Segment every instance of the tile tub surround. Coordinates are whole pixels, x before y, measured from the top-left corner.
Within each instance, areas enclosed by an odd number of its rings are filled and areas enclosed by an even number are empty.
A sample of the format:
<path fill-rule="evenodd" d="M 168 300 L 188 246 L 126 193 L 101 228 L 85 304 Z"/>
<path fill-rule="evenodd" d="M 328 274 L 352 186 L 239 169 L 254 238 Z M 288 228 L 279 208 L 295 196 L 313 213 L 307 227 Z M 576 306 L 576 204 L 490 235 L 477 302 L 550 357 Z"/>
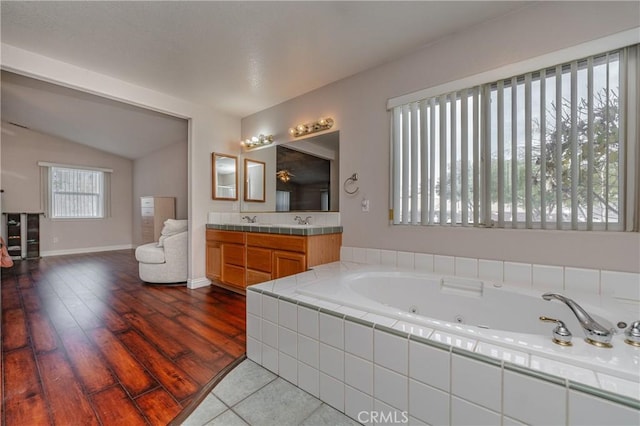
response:
<path fill-rule="evenodd" d="M 247 222 L 241 218 L 244 216 L 256 217 L 256 221 L 255 225 L 266 224 L 295 224 L 298 222 L 294 219 L 297 215 L 304 218 L 311 216 L 310 222 L 312 225 L 327 226 L 340 226 L 340 212 L 268 212 L 248 212 L 244 213 L 238 212 L 209 212 L 207 216 L 207 224 L 246 224 Z"/>
<path fill-rule="evenodd" d="M 297 275 L 247 288 L 247 356 L 253 360 L 354 419 L 363 411 L 386 411 L 408 416 L 411 424 L 461 424 L 467 419 L 482 419 L 488 423 L 587 424 L 592 417 L 584 414 L 597 408 L 598 418 L 607 418 L 609 424 L 637 424 L 640 417 L 640 384 L 545 358 L 456 335 L 449 331 L 431 329 L 297 294 L 294 289 L 299 285 L 363 266 L 348 262 L 337 262 Z M 379 252 L 379 259 L 391 257 Z"/>
<path fill-rule="evenodd" d="M 344 229 L 340 226 L 333 226 L 311 225 L 302 227 L 293 225 L 268 225 L 257 223 L 251 224 L 243 223 L 241 224 L 207 224 L 205 229 L 211 229 L 229 231 L 234 231 L 260 233 L 287 235 L 309 236 L 342 233 Z"/>

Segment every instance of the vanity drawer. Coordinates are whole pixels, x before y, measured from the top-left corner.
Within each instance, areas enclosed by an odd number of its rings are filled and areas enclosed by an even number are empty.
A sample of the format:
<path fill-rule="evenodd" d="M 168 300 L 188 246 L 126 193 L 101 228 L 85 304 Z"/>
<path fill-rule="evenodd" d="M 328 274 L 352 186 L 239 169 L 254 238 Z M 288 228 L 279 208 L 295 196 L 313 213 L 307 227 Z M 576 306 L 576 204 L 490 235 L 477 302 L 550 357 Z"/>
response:
<path fill-rule="evenodd" d="M 304 253 L 306 250 L 306 238 L 301 236 L 292 236 L 258 233 L 247 233 L 247 246 L 276 249 L 280 250 Z"/>
<path fill-rule="evenodd" d="M 228 284 L 244 288 L 245 286 L 245 268 L 243 267 L 228 264 L 224 264 L 222 268 L 222 281 Z"/>
<path fill-rule="evenodd" d="M 245 251 L 244 246 L 233 244 L 222 244 L 222 263 L 225 264 L 234 265 L 244 267 L 246 263 L 245 262 Z"/>
<path fill-rule="evenodd" d="M 211 229 L 206 229 L 206 239 L 211 240 L 228 243 L 244 244 L 245 240 L 245 232 L 228 231 L 224 231 Z"/>
<path fill-rule="evenodd" d="M 270 274 L 272 270 L 272 251 L 268 249 L 249 247 L 247 249 L 247 268 L 259 271 L 266 272 Z"/>

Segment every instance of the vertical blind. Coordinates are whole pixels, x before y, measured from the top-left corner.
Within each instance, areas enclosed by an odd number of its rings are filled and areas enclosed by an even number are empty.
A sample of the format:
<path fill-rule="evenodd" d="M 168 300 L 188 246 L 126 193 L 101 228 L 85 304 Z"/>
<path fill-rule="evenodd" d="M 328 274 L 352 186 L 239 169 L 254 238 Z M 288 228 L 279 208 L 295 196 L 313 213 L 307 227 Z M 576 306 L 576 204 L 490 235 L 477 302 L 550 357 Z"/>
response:
<path fill-rule="evenodd" d="M 626 104 L 637 101 L 636 66 L 638 46 L 634 46 L 477 86 L 455 91 L 394 107 L 392 114 L 392 135 L 393 223 L 559 229 L 623 229 L 625 202 L 631 195 L 625 193 L 625 177 L 634 178 L 625 161 L 627 142 L 636 144 L 637 137 L 626 138 L 627 121 L 631 120 L 634 127 L 637 118 L 626 116 Z"/>

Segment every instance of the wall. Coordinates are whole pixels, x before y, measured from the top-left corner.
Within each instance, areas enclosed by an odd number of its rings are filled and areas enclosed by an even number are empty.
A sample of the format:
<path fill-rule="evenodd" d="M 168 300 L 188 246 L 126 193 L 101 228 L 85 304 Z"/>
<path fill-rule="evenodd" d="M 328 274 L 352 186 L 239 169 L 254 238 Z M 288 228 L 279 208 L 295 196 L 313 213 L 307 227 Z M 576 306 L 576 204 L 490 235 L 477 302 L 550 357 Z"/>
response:
<path fill-rule="evenodd" d="M 3 208 L 5 212 L 41 212 L 40 168 L 36 162 L 41 161 L 64 164 L 100 167 L 113 169 L 111 180 L 112 191 L 111 206 L 111 217 L 103 219 L 57 220 L 41 217 L 41 254 L 46 255 L 131 247 L 132 172 L 134 163 L 130 160 L 73 142 L 19 127 L 3 122 L 2 126 L 5 130 L 2 137 L 3 153 L 1 165 L 2 183 L 4 191 Z"/>
<path fill-rule="evenodd" d="M 210 284 L 205 275 L 205 229 L 208 211 L 231 211 L 236 203 L 218 202 L 211 200 L 211 152 L 229 153 L 235 155 L 239 154 L 240 120 L 211 108 L 180 99 L 79 67 L 2 43 L 2 68 L 9 71 L 65 86 L 183 118 L 189 120 L 188 165 L 188 196 L 189 242 L 189 263 L 188 286 L 192 288 Z M 128 212 L 131 218 L 131 207 Z"/>
<path fill-rule="evenodd" d="M 141 244 L 141 231 L 140 196 L 167 196 L 176 198 L 176 219 L 187 219 L 188 215 L 188 156 L 188 144 L 186 140 L 176 143 L 152 153 L 143 158 L 136 159 L 133 163 L 133 242 L 136 246 Z"/>
<path fill-rule="evenodd" d="M 543 264 L 596 268 L 634 272 L 640 271 L 640 233 L 624 233 L 475 229 L 452 227 L 422 227 L 390 226 L 388 220 L 389 198 L 389 116 L 385 106 L 388 99 L 425 88 L 439 85 L 553 52 L 638 26 L 639 6 L 636 2 L 537 2 L 528 7 L 449 36 L 427 46 L 421 51 L 324 87 L 248 117 L 242 119 L 242 139 L 257 134 L 273 134 L 277 141 L 291 140 L 286 130 L 295 123 L 306 122 L 329 116 L 336 120 L 334 130 L 340 130 L 340 174 L 342 181 L 354 172 L 358 172 L 360 192 L 352 197 L 342 192 L 340 202 L 341 220 L 344 227 L 343 242 L 345 246 L 434 253 L 448 255 Z M 361 212 L 362 198 L 370 199 L 370 212 Z"/>

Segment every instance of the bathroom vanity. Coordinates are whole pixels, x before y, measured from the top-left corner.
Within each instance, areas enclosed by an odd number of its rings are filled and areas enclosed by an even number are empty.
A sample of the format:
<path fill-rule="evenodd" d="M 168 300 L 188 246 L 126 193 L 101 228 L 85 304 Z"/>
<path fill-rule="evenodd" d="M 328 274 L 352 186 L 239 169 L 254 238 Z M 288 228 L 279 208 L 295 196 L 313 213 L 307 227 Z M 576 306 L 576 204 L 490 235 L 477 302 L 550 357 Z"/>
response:
<path fill-rule="evenodd" d="M 314 266 L 339 260 L 342 237 L 342 226 L 296 226 L 253 224 L 224 225 L 208 224 L 206 231 L 206 275 L 215 284 L 236 291 L 244 293 L 246 286 L 284 277 L 305 271 Z"/>

